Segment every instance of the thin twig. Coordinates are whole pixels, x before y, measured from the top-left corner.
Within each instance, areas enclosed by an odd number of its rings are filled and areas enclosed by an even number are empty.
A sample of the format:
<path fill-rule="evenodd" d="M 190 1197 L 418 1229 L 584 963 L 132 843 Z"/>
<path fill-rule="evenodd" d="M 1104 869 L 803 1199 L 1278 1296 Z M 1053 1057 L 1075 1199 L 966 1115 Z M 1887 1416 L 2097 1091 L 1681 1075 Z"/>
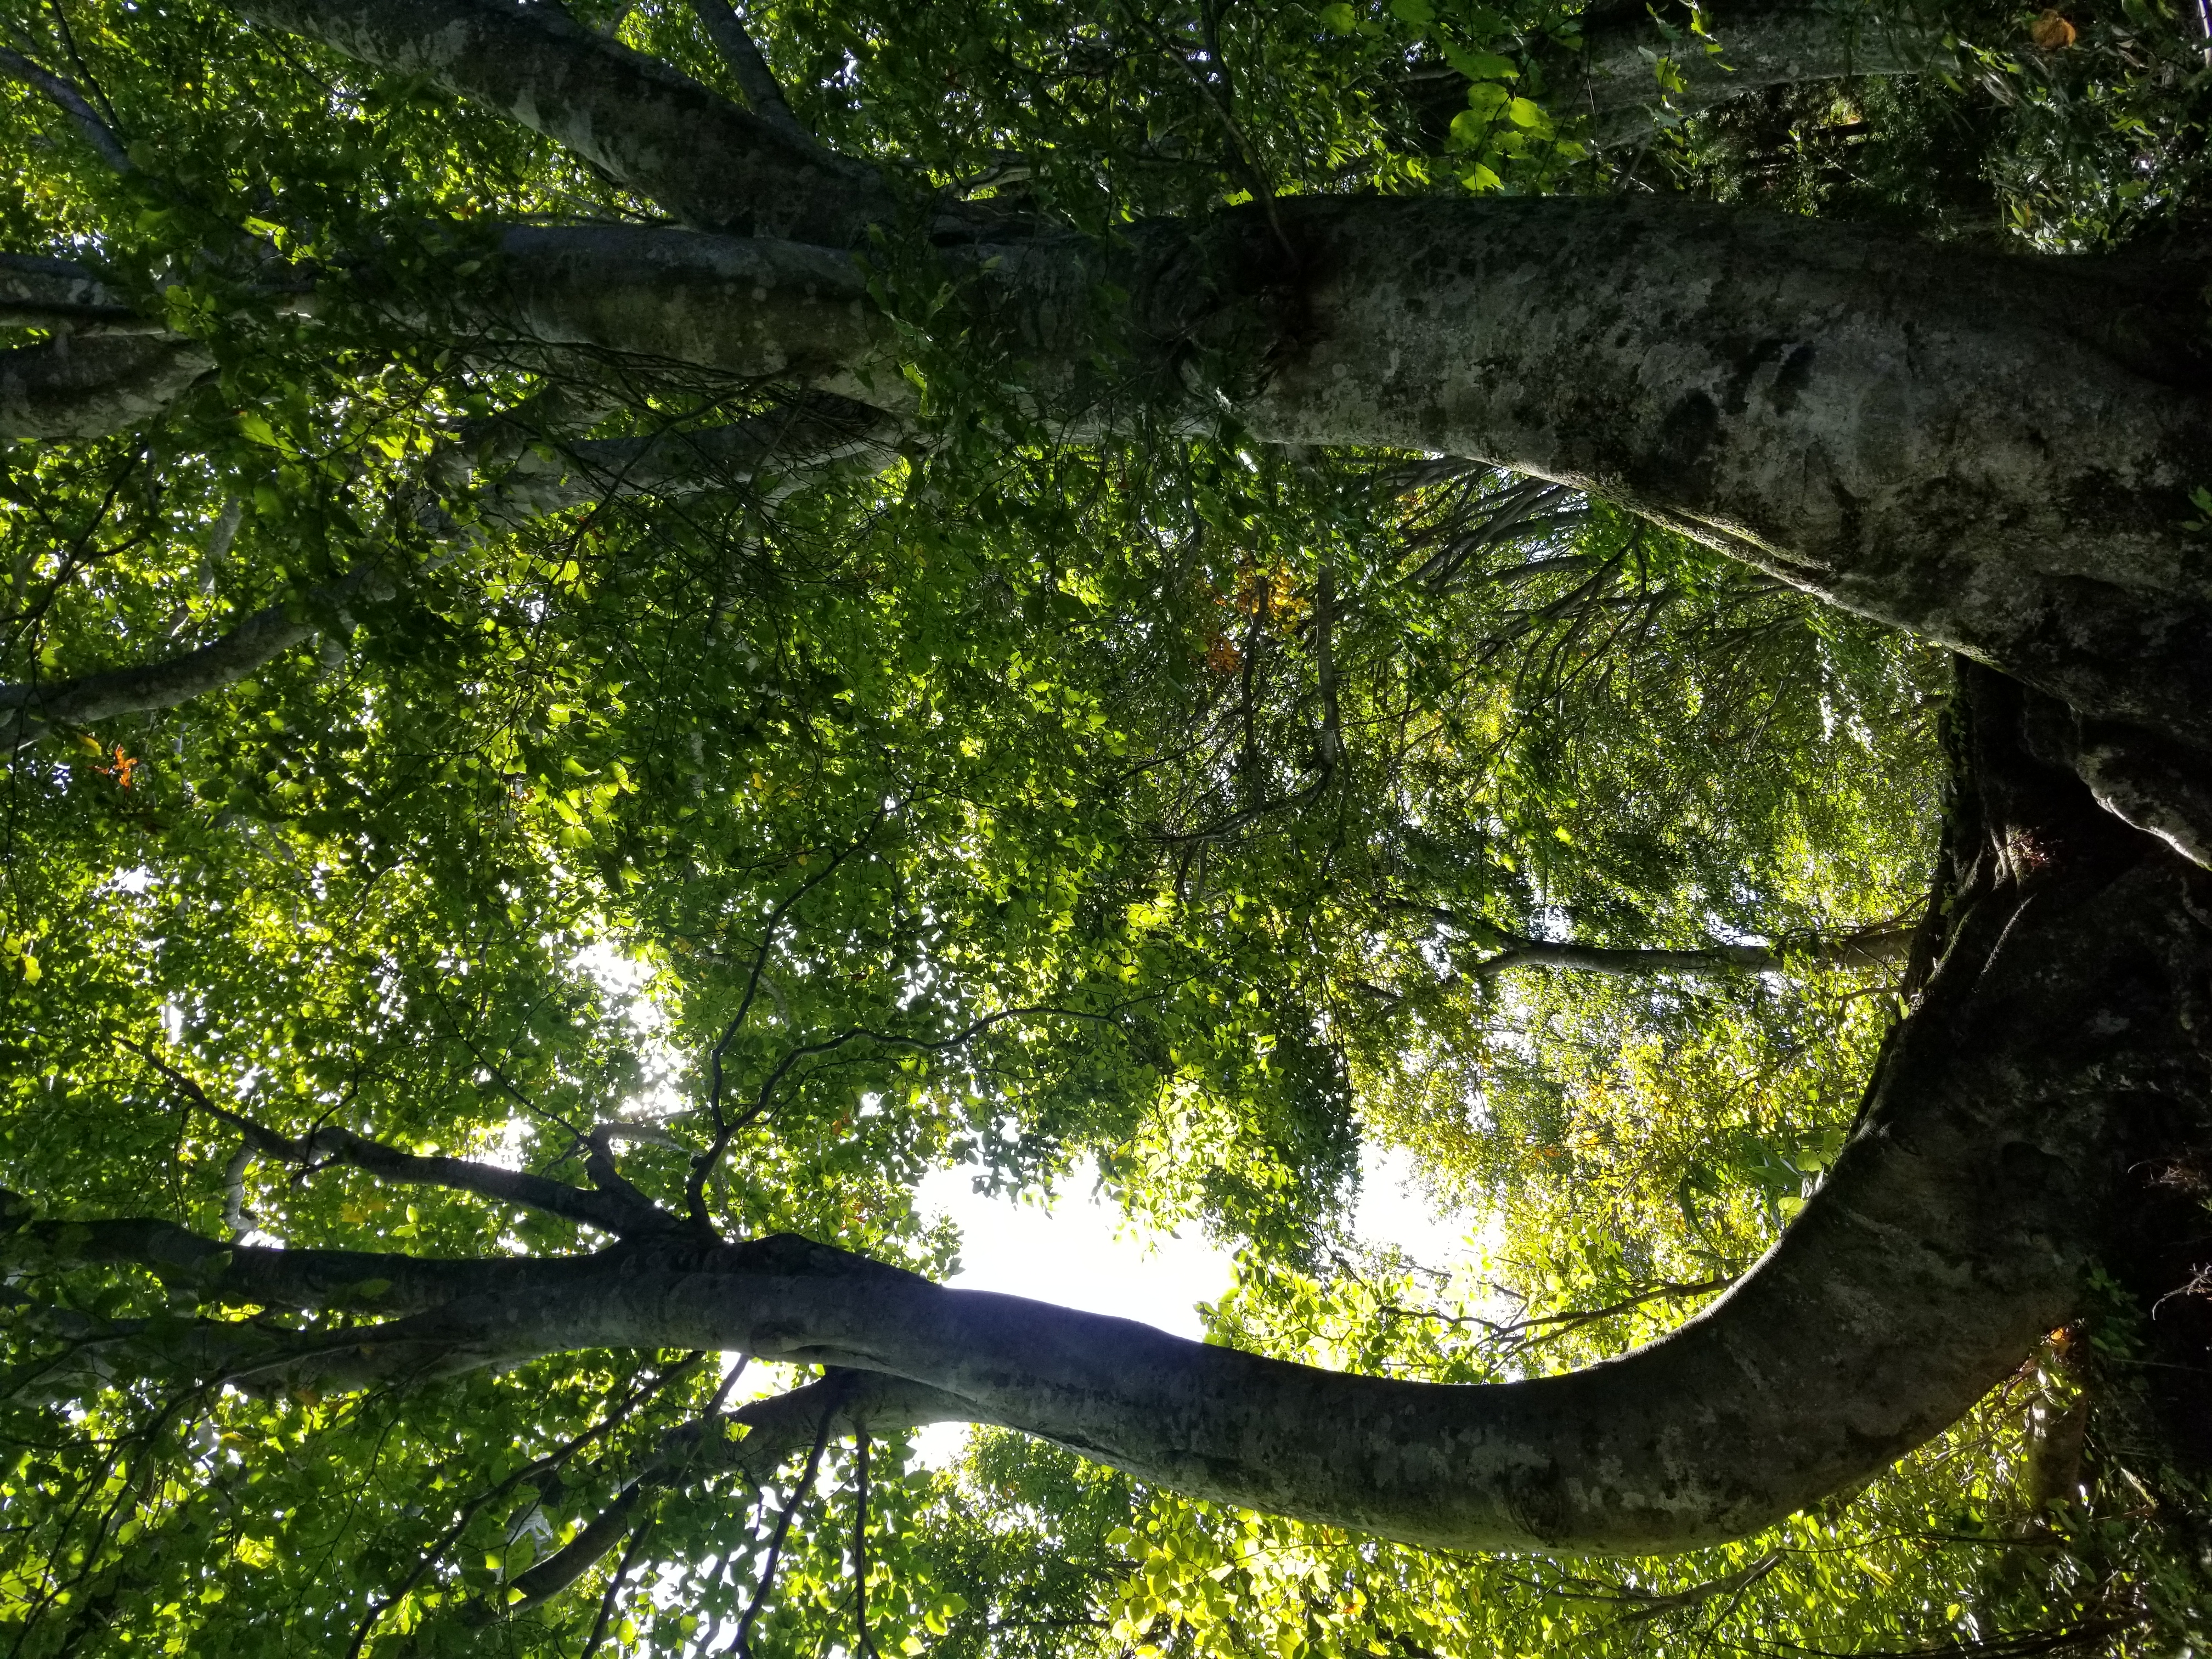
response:
<path fill-rule="evenodd" d="M 866 1607 L 868 1566 L 866 1547 L 869 1492 L 869 1471 L 871 1437 L 865 1424 L 858 1425 L 856 1462 L 856 1501 L 854 1534 L 856 1649 L 860 1659 L 877 1659 L 876 1650 L 868 1630 Z"/>
<path fill-rule="evenodd" d="M 627 1574 L 634 1565 L 653 1528 L 654 1517 L 649 1515 L 634 1531 L 623 1555 L 610 1579 L 592 1630 L 582 1650 L 580 1659 L 589 1659 L 596 1650 L 611 1619 L 617 1601 Z"/>
<path fill-rule="evenodd" d="M 466 1504 L 453 1526 L 419 1559 L 415 1567 L 388 1598 L 373 1607 L 359 1626 L 347 1652 L 347 1659 L 356 1659 L 385 1613 L 400 1603 L 483 1510 L 526 1481 L 564 1465 L 577 1452 L 619 1425 L 670 1383 L 692 1370 L 703 1356 L 694 1352 L 649 1383 L 633 1390 L 629 1398 L 609 1412 L 600 1421 L 543 1457 L 522 1467 L 505 1480 Z"/>

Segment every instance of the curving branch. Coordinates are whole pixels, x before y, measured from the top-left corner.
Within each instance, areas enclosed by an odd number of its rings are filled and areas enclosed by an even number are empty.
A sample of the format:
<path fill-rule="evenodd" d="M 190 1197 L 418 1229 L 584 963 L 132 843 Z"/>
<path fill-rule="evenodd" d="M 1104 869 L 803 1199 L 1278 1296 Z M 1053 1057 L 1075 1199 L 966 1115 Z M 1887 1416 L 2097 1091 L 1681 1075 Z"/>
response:
<path fill-rule="evenodd" d="M 640 437 L 549 442 L 526 421 L 491 422 L 433 460 L 433 476 L 447 489 L 472 492 L 477 512 L 490 525 L 513 528 L 547 514 L 613 500 L 688 495 L 716 490 L 748 489 L 763 502 L 773 502 L 833 471 L 878 473 L 896 462 L 903 427 L 883 410 L 818 392 L 796 396 L 777 409 L 723 425 Z M 325 634 L 332 616 L 344 627 L 349 604 L 391 599 L 398 586 L 381 573 L 359 572 L 256 611 L 209 644 L 163 659 L 46 682 L 0 684 L 0 755 L 13 753 L 55 732 L 128 714 L 173 708 L 238 684 L 281 655 Z M 434 506 L 424 514 L 457 538 L 477 533 Z"/>
<path fill-rule="evenodd" d="M 36 88 L 64 112 L 105 163 L 117 173 L 128 173 L 135 170 L 122 141 L 74 83 L 11 49 L 0 46 L 0 72 Z"/>
<path fill-rule="evenodd" d="M 1957 896 L 1942 920 L 1942 962 L 1883 1054 L 1856 1129 L 1821 1186 L 1764 1261 L 1682 1328 L 1631 1356 L 1577 1373 L 1476 1388 L 1331 1373 L 1171 1337 L 1141 1325 L 988 1293 L 947 1291 L 915 1274 L 788 1236 L 727 1245 L 669 1232 L 584 1257 L 420 1265 L 402 1317 L 331 1334 L 207 1325 L 169 1346 L 168 1365 L 250 1383 L 363 1387 L 591 1348 L 730 1350 L 902 1381 L 867 1408 L 879 1427 L 905 1413 L 1002 1423 L 1196 1496 L 1440 1547 L 1646 1553 L 1744 1535 L 1874 1472 L 1954 1419 L 2051 1328 L 2072 1318 L 2146 1158 L 2212 1136 L 2202 1091 L 2212 1017 L 2212 923 L 2198 920 L 2194 866 L 2098 808 L 2079 781 L 2026 745 L 2048 710 L 1992 675 L 1967 677 L 1966 775 L 1952 831 Z M 190 1260 L 203 1303 L 295 1296 L 338 1267 L 317 1253 L 219 1247 L 151 1224 L 16 1224 L 10 1237 L 100 1259 Z M 731 1444 L 716 1426 L 689 1468 L 769 1455 L 805 1405 L 751 1408 L 757 1435 Z M 147 1332 L 88 1333 L 83 1348 L 108 1367 L 155 1364 L 160 1346 Z M 425 1307 L 427 1283 L 450 1274 L 448 1293 Z"/>
<path fill-rule="evenodd" d="M 539 1210 L 626 1238 L 667 1231 L 678 1223 L 617 1174 L 606 1146 L 612 1125 L 592 1133 L 588 1167 L 597 1190 L 580 1188 L 544 1176 L 465 1158 L 407 1153 L 338 1126 L 321 1126 L 295 1139 L 216 1103 L 197 1081 L 143 1048 L 137 1051 L 188 1096 L 198 1108 L 240 1132 L 252 1151 L 311 1170 L 341 1164 L 401 1184 L 434 1185 Z"/>
<path fill-rule="evenodd" d="M 242 682 L 283 653 L 315 638 L 325 627 L 313 613 L 340 611 L 349 601 L 386 599 L 398 589 L 382 574 L 363 572 L 311 591 L 299 603 L 265 606 L 206 646 L 152 662 L 89 673 L 59 681 L 0 685 L 0 754 L 13 753 L 58 729 L 85 726 L 121 715 L 171 708 Z"/>
<path fill-rule="evenodd" d="M 695 225 L 846 248 L 894 215 L 893 198 L 873 168 L 830 154 L 763 113 L 750 112 L 664 64 L 575 24 L 556 7 L 505 5 L 495 0 L 234 0 L 234 9 L 249 21 L 309 37 L 378 69 L 423 78 L 497 111 L 563 144 L 622 184 Z"/>

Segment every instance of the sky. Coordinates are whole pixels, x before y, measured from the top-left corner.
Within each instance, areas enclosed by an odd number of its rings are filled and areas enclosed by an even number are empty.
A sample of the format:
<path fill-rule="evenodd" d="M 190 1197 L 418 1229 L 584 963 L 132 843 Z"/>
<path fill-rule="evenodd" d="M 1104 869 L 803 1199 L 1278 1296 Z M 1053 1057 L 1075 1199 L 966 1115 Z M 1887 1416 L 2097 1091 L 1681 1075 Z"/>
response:
<path fill-rule="evenodd" d="M 957 1167 L 933 1172 L 921 1182 L 916 1198 L 925 1214 L 948 1214 L 962 1232 L 961 1272 L 946 1282 L 955 1287 L 1020 1295 L 1093 1312 L 1139 1320 L 1176 1334 L 1195 1339 L 1202 1334 L 1196 1304 L 1218 1298 L 1230 1285 L 1232 1259 L 1190 1226 L 1178 1237 L 1139 1229 L 1092 1193 L 1092 1181 L 1082 1174 L 1066 1182 L 1051 1206 L 977 1194 L 973 1169 Z M 1479 1214 L 1441 1215 L 1409 1181 L 1410 1164 L 1403 1153 L 1370 1148 L 1363 1161 L 1362 1197 L 1353 1224 L 1364 1242 L 1395 1243 L 1424 1266 L 1443 1267 L 1469 1253 L 1468 1236 L 1483 1225 Z M 963 1425 L 939 1425 L 922 1431 L 916 1439 L 920 1461 L 940 1468 L 957 1457 L 969 1431 Z"/>

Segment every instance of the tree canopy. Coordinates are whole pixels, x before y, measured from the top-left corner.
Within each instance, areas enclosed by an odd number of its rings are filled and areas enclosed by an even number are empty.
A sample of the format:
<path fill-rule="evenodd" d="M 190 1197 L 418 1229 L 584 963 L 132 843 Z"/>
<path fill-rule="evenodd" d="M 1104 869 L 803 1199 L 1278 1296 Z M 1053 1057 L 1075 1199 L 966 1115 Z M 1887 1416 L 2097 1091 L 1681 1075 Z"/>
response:
<path fill-rule="evenodd" d="M 982 1654 L 2187 1653 L 2203 1644 L 2204 1336 L 2208 854 L 2208 260 L 2196 216 L 2212 48 L 2195 11 L 2148 0 L 2035 15 L 1967 6 L 1178 5 L 562 0 L 15 0 L 4 9 L 0 391 L 0 1634 L 13 1652 Z M 960 1246 L 913 1190 L 948 1164 L 1030 1194 L 1094 1179 L 1133 1217 L 1206 1230 L 1239 1260 L 1204 1346 L 1036 1305 L 937 1291 Z M 1352 1232 L 1363 1148 L 1380 1146 L 1492 1224 L 1462 1262 L 1413 1262 Z M 952 1469 L 914 1462 L 913 1429 L 983 1425 Z"/>

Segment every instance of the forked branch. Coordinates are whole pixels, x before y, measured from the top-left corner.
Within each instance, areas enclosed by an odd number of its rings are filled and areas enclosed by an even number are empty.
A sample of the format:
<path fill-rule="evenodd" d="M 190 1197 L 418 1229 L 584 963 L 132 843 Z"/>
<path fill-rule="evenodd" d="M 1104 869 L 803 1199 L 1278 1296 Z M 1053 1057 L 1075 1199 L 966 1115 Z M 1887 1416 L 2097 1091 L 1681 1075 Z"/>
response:
<path fill-rule="evenodd" d="M 215 1103 L 201 1084 L 143 1048 L 137 1051 L 188 1096 L 195 1106 L 240 1132 L 254 1152 L 310 1170 L 335 1164 L 350 1165 L 383 1179 L 402 1183 L 439 1186 L 544 1212 L 623 1237 L 644 1237 L 672 1230 L 677 1220 L 614 1173 L 603 1134 L 593 1141 L 595 1182 L 603 1171 L 615 1184 L 593 1189 L 580 1188 L 548 1177 L 458 1157 L 408 1153 L 337 1126 L 322 1126 L 295 1139 Z"/>

